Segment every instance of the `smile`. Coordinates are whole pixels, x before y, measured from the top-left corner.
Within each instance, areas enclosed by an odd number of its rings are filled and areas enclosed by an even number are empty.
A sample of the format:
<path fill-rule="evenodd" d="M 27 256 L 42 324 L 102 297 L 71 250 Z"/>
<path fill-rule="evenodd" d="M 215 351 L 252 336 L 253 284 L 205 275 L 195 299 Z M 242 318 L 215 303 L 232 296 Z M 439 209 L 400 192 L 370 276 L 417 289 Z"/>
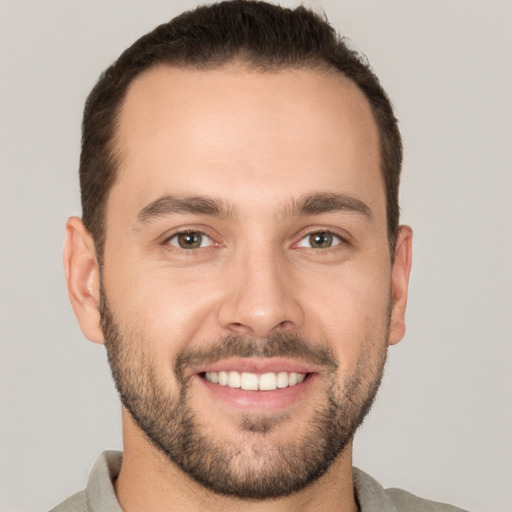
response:
<path fill-rule="evenodd" d="M 306 373 L 288 372 L 284 371 L 276 372 L 271 372 L 260 374 L 248 372 L 228 371 L 220 371 L 218 372 L 205 372 L 204 377 L 207 381 L 222 386 L 226 386 L 232 388 L 238 388 L 248 391 L 271 391 L 295 386 L 303 382 L 306 377 Z"/>

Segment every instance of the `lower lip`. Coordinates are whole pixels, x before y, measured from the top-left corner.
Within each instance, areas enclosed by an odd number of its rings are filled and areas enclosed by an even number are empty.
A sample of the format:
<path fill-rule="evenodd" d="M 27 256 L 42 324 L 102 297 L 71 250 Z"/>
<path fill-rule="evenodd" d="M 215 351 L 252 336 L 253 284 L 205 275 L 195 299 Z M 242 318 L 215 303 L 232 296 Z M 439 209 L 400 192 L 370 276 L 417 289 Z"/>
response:
<path fill-rule="evenodd" d="M 300 401 L 316 379 L 317 374 L 309 374 L 303 382 L 290 387 L 278 389 L 270 391 L 248 391 L 237 388 L 232 388 L 228 386 L 224 386 L 210 382 L 202 377 L 198 376 L 199 383 L 205 387 L 213 398 L 223 402 L 232 407 L 248 411 L 273 411 L 287 408 Z"/>

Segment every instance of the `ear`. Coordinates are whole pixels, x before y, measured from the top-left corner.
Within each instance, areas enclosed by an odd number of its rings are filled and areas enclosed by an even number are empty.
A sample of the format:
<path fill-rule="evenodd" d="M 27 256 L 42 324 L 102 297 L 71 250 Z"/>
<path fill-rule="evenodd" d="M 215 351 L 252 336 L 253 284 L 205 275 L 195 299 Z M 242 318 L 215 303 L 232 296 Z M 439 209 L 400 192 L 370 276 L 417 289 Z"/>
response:
<path fill-rule="evenodd" d="M 412 229 L 408 226 L 401 226 L 399 232 L 395 249 L 395 256 L 392 269 L 392 306 L 390 328 L 389 345 L 397 344 L 403 338 L 406 329 L 405 322 L 405 316 L 408 294 L 409 279 L 412 261 Z"/>
<path fill-rule="evenodd" d="M 64 251 L 64 265 L 68 291 L 71 303 L 81 329 L 85 336 L 90 340 L 97 343 L 104 343 L 104 338 L 100 323 L 100 314 L 99 310 L 100 300 L 100 275 L 93 238 L 83 224 L 80 218 L 71 217 L 66 224 L 66 237 Z"/>

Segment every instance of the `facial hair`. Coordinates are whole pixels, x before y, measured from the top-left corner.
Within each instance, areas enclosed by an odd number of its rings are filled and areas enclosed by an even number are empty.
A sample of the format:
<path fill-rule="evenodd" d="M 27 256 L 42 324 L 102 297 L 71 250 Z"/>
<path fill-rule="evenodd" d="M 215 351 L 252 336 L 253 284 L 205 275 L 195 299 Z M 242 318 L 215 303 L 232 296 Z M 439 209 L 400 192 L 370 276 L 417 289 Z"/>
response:
<path fill-rule="evenodd" d="M 367 347 L 377 353 L 359 361 L 353 373 L 340 384 L 339 365 L 330 346 L 315 343 L 296 335 L 282 333 L 260 340 L 239 336 L 228 336 L 201 350 L 184 349 L 176 358 L 174 369 L 178 392 L 171 394 L 160 380 L 148 349 L 150 342 L 137 331 L 132 329 L 129 334 L 120 332 L 102 289 L 101 321 L 109 363 L 121 401 L 149 442 L 184 472 L 206 488 L 218 494 L 244 499 L 261 500 L 282 497 L 303 489 L 323 475 L 350 442 L 372 405 L 382 378 L 387 352 L 387 339 L 389 332 L 389 317 L 381 339 L 369 342 Z M 216 439 L 207 432 L 208 426 L 192 406 L 190 397 L 191 373 L 189 369 L 200 364 L 211 363 L 234 356 L 266 358 L 276 356 L 289 357 L 316 364 L 325 370 L 322 374 L 323 399 L 317 403 L 307 425 L 307 430 L 302 436 L 289 439 L 285 442 L 269 444 L 268 437 L 274 429 L 287 419 L 286 414 L 269 416 L 250 414 L 240 416 L 238 429 L 246 435 L 248 442 L 241 445 Z"/>

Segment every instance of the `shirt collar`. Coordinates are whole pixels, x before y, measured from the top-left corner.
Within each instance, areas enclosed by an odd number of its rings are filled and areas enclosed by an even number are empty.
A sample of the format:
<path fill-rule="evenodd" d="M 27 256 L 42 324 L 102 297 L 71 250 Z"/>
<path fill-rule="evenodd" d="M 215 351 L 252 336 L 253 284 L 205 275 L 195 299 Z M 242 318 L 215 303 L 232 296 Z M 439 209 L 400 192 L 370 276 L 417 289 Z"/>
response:
<path fill-rule="evenodd" d="M 91 512 L 123 512 L 115 494 L 114 483 L 120 472 L 122 461 L 122 453 L 118 451 L 105 451 L 100 455 L 91 472 L 86 491 L 87 501 Z M 355 493 L 361 512 L 397 512 L 395 507 L 379 483 L 361 470 L 353 467 L 353 474 Z"/>

